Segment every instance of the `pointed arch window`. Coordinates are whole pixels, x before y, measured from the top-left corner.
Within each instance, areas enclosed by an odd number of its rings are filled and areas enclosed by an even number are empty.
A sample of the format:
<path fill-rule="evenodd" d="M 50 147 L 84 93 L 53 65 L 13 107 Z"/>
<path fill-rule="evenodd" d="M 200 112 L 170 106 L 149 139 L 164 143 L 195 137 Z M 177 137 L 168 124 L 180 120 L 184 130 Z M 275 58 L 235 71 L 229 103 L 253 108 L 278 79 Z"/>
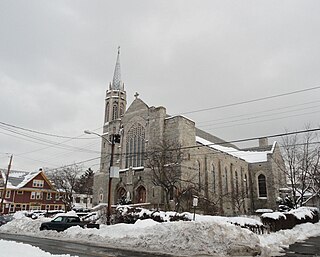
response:
<path fill-rule="evenodd" d="M 142 203 L 146 202 L 146 191 L 145 187 L 141 185 L 141 187 L 140 185 L 137 189 L 137 203 Z"/>
<path fill-rule="evenodd" d="M 216 177 L 215 171 L 215 167 L 213 163 L 212 166 L 212 189 L 214 193 L 215 191 L 215 186 L 216 180 L 215 175 Z"/>
<path fill-rule="evenodd" d="M 228 188 L 228 171 L 226 166 L 225 169 L 225 192 L 227 193 L 229 189 Z"/>
<path fill-rule="evenodd" d="M 198 180 L 199 186 L 198 184 L 199 191 L 200 193 L 201 187 L 201 169 L 200 162 L 197 160 L 194 164 L 194 169 L 197 174 L 198 172 Z"/>
<path fill-rule="evenodd" d="M 106 104 L 105 117 L 105 123 L 110 121 L 109 120 L 110 107 L 109 103 Z"/>
<path fill-rule="evenodd" d="M 129 130 L 127 134 L 126 143 L 126 168 L 133 167 L 139 167 L 144 165 L 145 140 L 145 131 L 144 127 L 140 124 L 136 122 Z"/>
<path fill-rule="evenodd" d="M 116 120 L 118 117 L 118 106 L 116 102 L 115 104 L 113 104 L 112 116 L 112 120 Z"/>
<path fill-rule="evenodd" d="M 245 194 L 247 198 L 248 196 L 248 192 L 249 194 L 248 189 L 248 182 L 247 175 L 246 173 L 244 177 L 245 189 Z"/>
<path fill-rule="evenodd" d="M 124 104 L 121 103 L 120 106 L 120 117 L 122 117 L 124 113 Z"/>
<path fill-rule="evenodd" d="M 258 177 L 258 189 L 259 197 L 267 197 L 267 190 L 266 183 L 266 179 L 265 175 L 261 174 Z"/>
<path fill-rule="evenodd" d="M 239 192 L 239 186 L 238 177 L 238 173 L 239 172 L 235 171 L 235 186 L 236 194 L 240 193 Z"/>

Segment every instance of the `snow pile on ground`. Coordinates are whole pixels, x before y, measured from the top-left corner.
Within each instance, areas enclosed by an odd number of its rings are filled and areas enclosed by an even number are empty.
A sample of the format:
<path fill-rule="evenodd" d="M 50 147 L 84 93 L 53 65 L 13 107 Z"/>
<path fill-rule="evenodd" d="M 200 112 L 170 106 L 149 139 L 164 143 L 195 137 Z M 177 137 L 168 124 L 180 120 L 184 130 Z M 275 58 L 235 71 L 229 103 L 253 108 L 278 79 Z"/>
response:
<path fill-rule="evenodd" d="M 0 249 L 1 249 L 0 253 L 0 257 L 18 256 L 29 257 L 70 257 L 70 255 L 52 255 L 49 253 L 42 251 L 40 248 L 32 246 L 27 244 L 19 243 L 11 241 L 0 240 Z"/>
<path fill-rule="evenodd" d="M 39 229 L 41 222 L 47 221 L 47 218 L 41 218 L 34 220 L 21 216 L 0 227 L 0 232 L 24 234 L 40 237 L 49 237 L 62 240 L 67 240 L 85 242 L 98 245 L 131 249 L 132 250 L 168 253 L 178 256 L 180 255 L 189 256 L 211 255 L 216 256 L 251 256 L 261 253 L 261 256 L 270 256 L 270 253 L 279 252 L 282 248 L 299 240 L 303 240 L 312 236 L 320 236 L 320 223 L 312 224 L 309 223 L 296 226 L 295 228 L 288 230 L 282 230 L 274 233 L 259 235 L 252 233 L 250 230 L 239 227 L 246 224 L 257 225 L 261 225 L 261 222 L 255 219 L 243 217 L 227 217 L 196 215 L 195 221 L 189 221 L 167 222 L 159 223 L 151 219 L 139 220 L 134 224 L 100 225 L 100 229 L 85 229 L 78 227 L 72 227 L 67 230 L 62 232 L 50 231 L 40 231 Z M 188 215 L 193 218 L 193 214 L 185 214 Z M 232 224 L 238 224 L 238 227 Z"/>
<path fill-rule="evenodd" d="M 280 252 L 283 248 L 287 248 L 290 245 L 296 242 L 305 240 L 310 237 L 320 236 L 320 222 L 314 224 L 308 223 L 298 225 L 291 229 L 285 230 L 281 230 L 277 232 L 268 234 L 259 235 L 260 241 L 263 251 L 263 256 L 271 256 L 271 253 L 275 253 Z"/>

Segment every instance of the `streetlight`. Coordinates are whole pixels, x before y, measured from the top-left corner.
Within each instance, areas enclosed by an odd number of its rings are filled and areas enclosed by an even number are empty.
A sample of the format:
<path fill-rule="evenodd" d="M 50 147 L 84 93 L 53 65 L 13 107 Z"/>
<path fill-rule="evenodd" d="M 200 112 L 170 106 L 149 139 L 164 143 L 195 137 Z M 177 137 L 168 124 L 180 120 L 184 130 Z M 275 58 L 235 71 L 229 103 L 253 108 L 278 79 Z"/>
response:
<path fill-rule="evenodd" d="M 107 225 L 110 225 L 111 215 L 111 192 L 112 178 L 115 177 L 119 177 L 119 167 L 113 167 L 114 148 L 115 144 L 116 143 L 120 143 L 120 135 L 118 134 L 111 134 L 110 137 L 111 141 L 103 136 L 105 136 L 109 134 L 105 134 L 101 135 L 95 132 L 89 131 L 90 130 L 85 130 L 84 133 L 89 134 L 93 134 L 98 136 L 107 141 L 111 146 L 111 152 L 110 161 L 109 174 L 108 193 L 108 197 L 107 216 Z"/>

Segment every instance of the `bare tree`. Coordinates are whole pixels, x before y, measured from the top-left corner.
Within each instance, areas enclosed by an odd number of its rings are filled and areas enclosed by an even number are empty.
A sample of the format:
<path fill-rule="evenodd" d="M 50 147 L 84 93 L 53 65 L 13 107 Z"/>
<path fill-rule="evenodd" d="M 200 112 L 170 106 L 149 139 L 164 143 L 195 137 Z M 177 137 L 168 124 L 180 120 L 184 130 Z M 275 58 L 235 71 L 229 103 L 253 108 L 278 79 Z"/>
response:
<path fill-rule="evenodd" d="M 75 164 L 71 166 L 66 166 L 62 168 L 54 170 L 54 171 L 49 173 L 48 175 L 51 180 L 56 188 L 61 191 L 61 192 L 60 196 L 65 205 L 67 211 L 72 209 L 73 201 L 73 195 L 75 192 L 80 174 L 84 172 L 81 166 Z"/>
<path fill-rule="evenodd" d="M 166 210 L 170 209 L 170 200 L 174 200 L 180 208 L 181 199 L 185 196 L 193 189 L 193 184 L 187 184 L 183 181 L 181 171 L 181 164 L 183 160 L 183 152 L 180 143 L 176 141 L 163 140 L 151 148 L 146 155 L 146 167 L 151 170 L 151 178 L 153 183 L 161 188 L 163 192 L 164 196 L 164 206 Z"/>
<path fill-rule="evenodd" d="M 320 147 L 319 142 L 316 141 L 318 135 L 314 132 L 308 132 L 301 136 L 297 134 L 284 137 L 282 141 L 283 155 L 286 166 L 285 173 L 289 182 L 292 192 L 292 200 L 295 207 L 304 205 L 306 200 L 306 193 L 312 193 L 311 198 L 315 195 L 319 195 L 319 169 Z M 305 129 L 309 129 L 308 125 Z"/>

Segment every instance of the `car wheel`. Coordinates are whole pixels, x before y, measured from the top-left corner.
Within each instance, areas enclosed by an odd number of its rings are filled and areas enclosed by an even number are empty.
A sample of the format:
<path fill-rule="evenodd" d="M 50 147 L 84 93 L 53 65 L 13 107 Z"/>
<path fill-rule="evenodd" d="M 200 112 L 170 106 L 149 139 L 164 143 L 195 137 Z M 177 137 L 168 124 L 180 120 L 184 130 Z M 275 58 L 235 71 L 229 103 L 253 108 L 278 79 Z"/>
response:
<path fill-rule="evenodd" d="M 40 230 L 46 230 L 50 229 L 46 226 L 42 226 L 44 227 L 40 227 Z"/>

